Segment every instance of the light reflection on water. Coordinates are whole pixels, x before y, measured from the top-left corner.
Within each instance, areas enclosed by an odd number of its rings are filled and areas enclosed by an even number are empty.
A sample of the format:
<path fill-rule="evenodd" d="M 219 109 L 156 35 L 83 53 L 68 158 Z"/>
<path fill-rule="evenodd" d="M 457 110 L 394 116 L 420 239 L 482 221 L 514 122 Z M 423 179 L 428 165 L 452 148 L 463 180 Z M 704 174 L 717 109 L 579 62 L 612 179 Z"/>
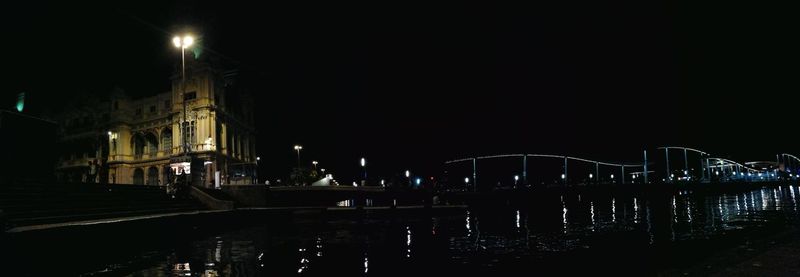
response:
<path fill-rule="evenodd" d="M 540 203 L 513 203 L 509 206 L 492 209 L 472 208 L 456 215 L 399 219 L 376 217 L 353 220 L 296 223 L 292 226 L 257 226 L 226 233 L 191 243 L 183 253 L 165 249 L 160 252 L 163 257 L 158 263 L 149 267 L 134 269 L 135 275 L 160 275 L 185 276 L 189 274 L 209 276 L 239 276 L 301 274 L 379 274 L 399 266 L 422 273 L 424 265 L 433 261 L 443 264 L 478 264 L 488 266 L 518 260 L 535 259 L 562 252 L 593 247 L 593 237 L 617 233 L 645 233 L 644 245 L 690 240 L 701 240 L 772 219 L 769 215 L 780 214 L 785 220 L 797 216 L 797 204 L 795 186 L 783 186 L 776 188 L 765 188 L 739 193 L 708 195 L 684 191 L 658 199 L 628 194 L 568 194 Z"/>

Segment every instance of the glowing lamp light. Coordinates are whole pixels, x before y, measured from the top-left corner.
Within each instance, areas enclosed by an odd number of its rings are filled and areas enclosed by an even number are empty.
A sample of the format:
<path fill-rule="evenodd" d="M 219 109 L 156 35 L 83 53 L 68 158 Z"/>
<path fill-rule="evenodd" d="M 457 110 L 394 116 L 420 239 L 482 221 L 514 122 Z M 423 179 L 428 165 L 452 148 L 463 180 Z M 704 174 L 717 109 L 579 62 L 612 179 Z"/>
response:
<path fill-rule="evenodd" d="M 590 180 L 591 179 L 593 178 L 593 174 L 590 173 L 589 176 Z"/>
<path fill-rule="evenodd" d="M 185 49 L 191 46 L 194 42 L 194 38 L 189 35 L 187 35 L 182 38 L 178 36 L 175 36 L 172 41 L 175 47 Z"/>
<path fill-rule="evenodd" d="M 406 178 L 410 177 L 410 172 L 411 171 L 407 170 L 405 172 L 405 177 L 408 177 Z"/>
<path fill-rule="evenodd" d="M 464 180 L 465 183 L 469 183 L 469 179 L 467 176 Z"/>
<path fill-rule="evenodd" d="M 416 185 L 420 185 L 421 181 L 421 178 L 416 178 L 415 183 Z"/>
<path fill-rule="evenodd" d="M 366 164 L 366 162 L 365 158 L 361 158 L 360 160 L 360 164 L 363 168 Z"/>
<path fill-rule="evenodd" d="M 515 181 L 518 181 L 519 180 L 519 176 L 517 175 L 515 175 L 514 178 Z"/>
<path fill-rule="evenodd" d="M 566 175 L 565 177 L 565 174 L 561 174 L 561 178 L 562 180 L 565 179 Z"/>

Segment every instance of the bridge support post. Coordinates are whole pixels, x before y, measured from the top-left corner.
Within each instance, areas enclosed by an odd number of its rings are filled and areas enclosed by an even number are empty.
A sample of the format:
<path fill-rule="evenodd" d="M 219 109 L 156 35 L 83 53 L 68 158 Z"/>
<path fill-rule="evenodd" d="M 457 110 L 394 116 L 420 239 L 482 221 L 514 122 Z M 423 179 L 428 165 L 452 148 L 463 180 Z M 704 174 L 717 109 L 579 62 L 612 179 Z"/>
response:
<path fill-rule="evenodd" d="M 523 179 L 523 185 L 527 186 L 527 154 L 523 154 L 523 173 L 522 171 Z"/>
<path fill-rule="evenodd" d="M 685 147 L 684 150 L 683 148 L 684 156 L 685 170 L 684 168 L 685 174 L 683 175 L 688 175 L 684 177 L 688 177 L 689 174 L 688 161 L 687 149 Z"/>
<path fill-rule="evenodd" d="M 625 183 L 625 166 L 623 165 L 621 165 L 621 183 L 619 184 L 624 185 Z"/>
<path fill-rule="evenodd" d="M 643 167 L 644 183 L 647 184 L 648 182 L 648 167 L 647 152 L 648 151 L 644 150 L 644 160 Z"/>
<path fill-rule="evenodd" d="M 476 163 L 477 159 L 475 158 L 473 158 L 473 191 L 476 192 L 477 190 L 478 183 L 477 180 L 477 172 Z"/>
<path fill-rule="evenodd" d="M 669 156 L 668 152 L 669 148 L 665 147 L 666 168 L 666 175 L 665 179 L 667 182 L 671 182 L 670 175 L 671 170 L 670 172 L 669 160 Z"/>
<path fill-rule="evenodd" d="M 707 180 L 706 177 L 706 170 L 705 172 L 706 165 L 705 167 L 703 156 L 704 156 L 701 152 L 700 159 L 700 166 L 701 176 L 701 180 Z"/>
<path fill-rule="evenodd" d="M 595 162 L 595 179 L 596 183 L 600 184 L 599 179 L 600 176 L 599 171 L 599 163 L 597 162 Z"/>
<path fill-rule="evenodd" d="M 564 186 L 566 187 L 568 180 L 568 157 L 566 156 L 564 156 L 564 176 L 563 180 L 564 182 Z"/>
<path fill-rule="evenodd" d="M 706 165 L 708 174 L 708 178 L 709 182 L 711 182 L 714 176 L 711 171 L 710 160 L 709 158 L 706 158 Z"/>

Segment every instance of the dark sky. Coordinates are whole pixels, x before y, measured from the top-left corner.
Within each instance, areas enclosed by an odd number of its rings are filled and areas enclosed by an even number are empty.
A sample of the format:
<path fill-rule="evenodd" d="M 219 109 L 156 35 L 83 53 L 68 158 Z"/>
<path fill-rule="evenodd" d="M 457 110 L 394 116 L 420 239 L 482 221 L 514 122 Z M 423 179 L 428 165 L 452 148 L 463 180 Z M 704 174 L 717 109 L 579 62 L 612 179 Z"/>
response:
<path fill-rule="evenodd" d="M 267 176 L 284 176 L 295 162 L 292 145 L 302 143 L 304 160 L 315 159 L 347 181 L 358 172 L 358 157 L 367 156 L 372 175 L 395 174 L 407 168 L 428 174 L 439 173 L 441 161 L 478 154 L 509 153 L 563 153 L 595 159 L 639 161 L 642 149 L 668 144 L 692 146 L 740 160 L 771 160 L 778 151 L 798 154 L 791 135 L 795 125 L 798 85 L 797 23 L 790 7 L 752 3 L 738 4 L 725 1 L 585 1 L 536 1 L 536 5 L 511 7 L 457 4 L 326 5 L 299 4 L 292 6 L 187 1 L 154 5 L 85 6 L 69 4 L 42 4 L 5 10 L 0 18 L 3 60 L 2 100 L 11 106 L 16 92 L 27 91 L 29 114 L 53 108 L 76 95 L 105 95 L 116 85 L 139 97 L 168 90 L 168 77 L 179 54 L 169 43 L 173 34 L 188 26 L 201 36 L 205 55 L 216 55 L 264 77 L 257 96 L 259 138 L 257 147 Z"/>

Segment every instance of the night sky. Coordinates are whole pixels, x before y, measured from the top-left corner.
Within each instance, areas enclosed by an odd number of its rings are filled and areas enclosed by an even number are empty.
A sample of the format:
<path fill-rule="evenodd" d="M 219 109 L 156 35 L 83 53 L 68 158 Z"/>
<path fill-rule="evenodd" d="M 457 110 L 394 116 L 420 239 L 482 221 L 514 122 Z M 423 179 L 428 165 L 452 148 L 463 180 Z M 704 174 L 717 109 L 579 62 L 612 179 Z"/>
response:
<path fill-rule="evenodd" d="M 295 6 L 188 2 L 151 5 L 84 6 L 71 4 L 41 4 L 5 9 L 0 19 L 3 59 L 2 107 L 12 109 L 16 93 L 24 91 L 29 97 L 25 112 L 38 115 L 76 97 L 101 97 L 117 85 L 133 96 L 146 96 L 167 91 L 171 72 L 180 55 L 170 42 L 172 36 L 187 27 L 202 36 L 203 55 L 214 55 L 264 78 L 257 88 L 258 153 L 262 158 L 262 173 L 271 178 L 284 178 L 295 163 L 293 144 L 302 144 L 304 161 L 317 160 L 342 180 L 352 180 L 359 173 L 358 158 L 367 157 L 371 176 L 396 174 L 406 169 L 425 174 L 439 174 L 443 160 L 475 155 L 519 152 L 565 154 L 611 161 L 640 161 L 642 149 L 669 144 L 695 147 L 739 160 L 773 160 L 777 151 L 800 154 L 792 139 L 798 102 L 798 50 L 796 17 L 790 7 L 699 1 L 595 1 L 577 2 L 559 1 L 519 7 L 397 4 L 381 6 L 299 4 Z"/>

